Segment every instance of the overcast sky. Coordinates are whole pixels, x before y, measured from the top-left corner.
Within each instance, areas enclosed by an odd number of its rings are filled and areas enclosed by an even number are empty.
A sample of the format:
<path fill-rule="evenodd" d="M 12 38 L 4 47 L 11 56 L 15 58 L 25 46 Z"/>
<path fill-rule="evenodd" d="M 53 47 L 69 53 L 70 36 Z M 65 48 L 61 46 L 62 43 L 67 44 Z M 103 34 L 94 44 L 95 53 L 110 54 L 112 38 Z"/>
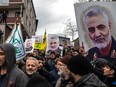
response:
<path fill-rule="evenodd" d="M 74 10 L 74 5 L 73 5 L 76 0 L 33 0 L 33 1 L 35 8 L 37 19 L 39 20 L 38 27 L 36 34 L 37 35 L 43 35 L 46 28 L 47 34 L 55 34 L 62 33 L 65 27 L 64 23 L 66 23 L 68 19 L 71 19 L 76 25 L 75 21 L 76 22 Z"/>

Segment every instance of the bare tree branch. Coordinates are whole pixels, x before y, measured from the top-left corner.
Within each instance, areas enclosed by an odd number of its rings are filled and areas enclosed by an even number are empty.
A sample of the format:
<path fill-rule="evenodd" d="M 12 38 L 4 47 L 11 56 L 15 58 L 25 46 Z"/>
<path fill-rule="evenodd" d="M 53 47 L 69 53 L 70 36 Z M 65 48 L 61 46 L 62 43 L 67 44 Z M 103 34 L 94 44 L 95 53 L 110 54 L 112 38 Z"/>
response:
<path fill-rule="evenodd" d="M 66 26 L 64 31 L 66 35 L 72 36 L 72 40 L 74 40 L 74 37 L 78 30 L 77 31 L 77 26 L 70 20 L 72 19 L 68 19 L 66 23 L 65 24 Z"/>

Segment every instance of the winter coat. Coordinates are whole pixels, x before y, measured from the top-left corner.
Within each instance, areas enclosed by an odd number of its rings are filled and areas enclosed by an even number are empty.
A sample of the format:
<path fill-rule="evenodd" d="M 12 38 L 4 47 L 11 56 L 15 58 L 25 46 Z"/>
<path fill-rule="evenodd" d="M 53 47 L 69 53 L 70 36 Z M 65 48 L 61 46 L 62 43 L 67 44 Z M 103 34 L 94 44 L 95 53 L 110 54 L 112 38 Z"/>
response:
<path fill-rule="evenodd" d="M 2 86 L 0 87 L 25 87 L 28 81 L 28 77 L 25 75 L 23 71 L 19 69 L 16 65 L 16 58 L 15 47 L 13 45 L 9 44 L 0 44 L 0 48 L 4 51 L 5 55 L 6 65 L 5 67 L 7 68 L 7 73 L 4 81 Z"/>
<path fill-rule="evenodd" d="M 99 81 L 99 78 L 93 73 L 89 73 L 91 74 L 88 74 L 84 76 L 76 83 L 74 87 L 107 87 L 103 82 L 102 83 L 100 79 Z"/>
<path fill-rule="evenodd" d="M 34 73 L 31 77 L 26 87 L 52 87 L 52 85 L 43 77 L 38 73 Z"/>
<path fill-rule="evenodd" d="M 57 82 L 55 87 L 73 87 L 72 81 L 71 83 L 70 80 L 65 80 L 61 77 L 60 77 Z"/>

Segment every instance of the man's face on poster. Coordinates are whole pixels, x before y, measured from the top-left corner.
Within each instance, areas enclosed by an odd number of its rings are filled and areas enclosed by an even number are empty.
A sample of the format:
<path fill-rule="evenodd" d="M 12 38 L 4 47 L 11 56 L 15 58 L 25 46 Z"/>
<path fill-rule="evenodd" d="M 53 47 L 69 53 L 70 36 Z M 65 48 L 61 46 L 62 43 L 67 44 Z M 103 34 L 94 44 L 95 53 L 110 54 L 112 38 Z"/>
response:
<path fill-rule="evenodd" d="M 32 46 L 32 42 L 29 40 L 28 42 L 27 40 L 26 47 L 28 48 Z"/>
<path fill-rule="evenodd" d="M 100 49 L 106 48 L 111 40 L 111 31 L 110 33 L 111 27 L 111 23 L 110 23 L 107 21 L 105 19 L 103 15 L 94 15 L 96 16 L 87 17 L 86 20 L 86 24 L 88 32 L 90 38 L 96 46 Z"/>
<path fill-rule="evenodd" d="M 50 42 L 50 49 L 53 50 L 57 50 L 58 48 L 58 43 L 57 39 L 51 39 Z"/>

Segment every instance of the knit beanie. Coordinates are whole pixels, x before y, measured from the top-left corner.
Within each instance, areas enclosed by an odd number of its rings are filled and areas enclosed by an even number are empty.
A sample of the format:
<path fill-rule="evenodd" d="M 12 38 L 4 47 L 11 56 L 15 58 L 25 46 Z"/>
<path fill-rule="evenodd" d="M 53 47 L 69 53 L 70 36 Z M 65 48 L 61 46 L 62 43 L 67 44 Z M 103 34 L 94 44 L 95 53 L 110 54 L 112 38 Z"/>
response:
<path fill-rule="evenodd" d="M 61 59 L 61 62 L 65 64 L 66 65 L 67 65 L 69 60 L 71 57 L 72 56 L 67 55 L 65 56 Z"/>

